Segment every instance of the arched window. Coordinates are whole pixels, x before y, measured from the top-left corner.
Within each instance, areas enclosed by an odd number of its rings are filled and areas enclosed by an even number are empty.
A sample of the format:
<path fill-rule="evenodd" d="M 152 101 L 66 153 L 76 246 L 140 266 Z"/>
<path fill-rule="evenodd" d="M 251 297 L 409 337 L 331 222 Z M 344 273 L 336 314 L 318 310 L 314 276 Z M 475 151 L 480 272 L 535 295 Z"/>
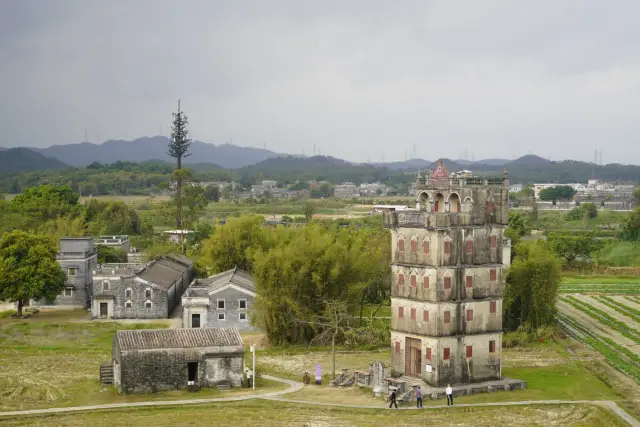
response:
<path fill-rule="evenodd" d="M 445 212 L 445 201 L 444 196 L 440 193 L 436 193 L 434 196 L 434 212 L 439 213 Z"/>
<path fill-rule="evenodd" d="M 398 251 L 400 252 L 404 252 L 404 237 L 400 236 L 398 239 L 397 243 L 398 245 Z"/>
<path fill-rule="evenodd" d="M 415 288 L 417 284 L 417 279 L 415 274 L 414 272 L 411 276 L 411 287 Z"/>
<path fill-rule="evenodd" d="M 452 193 L 449 197 L 449 211 L 453 213 L 457 213 L 461 212 L 461 205 L 460 198 L 456 193 Z"/>
<path fill-rule="evenodd" d="M 487 204 L 487 213 L 492 214 L 494 213 L 494 203 L 492 201 L 488 201 Z"/>
<path fill-rule="evenodd" d="M 430 241 L 428 240 L 424 240 L 423 243 L 423 254 L 424 256 L 428 256 L 430 251 Z"/>
<path fill-rule="evenodd" d="M 466 240 L 465 245 L 465 251 L 467 255 L 469 255 L 473 254 L 473 240 L 469 238 L 469 239 Z"/>
<path fill-rule="evenodd" d="M 152 290 L 151 288 L 147 288 L 146 290 L 145 288 L 145 298 L 147 299 L 151 299 L 152 297 Z"/>
<path fill-rule="evenodd" d="M 403 286 L 404 282 L 404 276 L 403 272 L 399 272 L 398 275 L 398 286 Z"/>
<path fill-rule="evenodd" d="M 410 242 L 411 248 L 411 253 L 417 253 L 417 239 L 413 237 L 411 239 L 411 244 Z"/>

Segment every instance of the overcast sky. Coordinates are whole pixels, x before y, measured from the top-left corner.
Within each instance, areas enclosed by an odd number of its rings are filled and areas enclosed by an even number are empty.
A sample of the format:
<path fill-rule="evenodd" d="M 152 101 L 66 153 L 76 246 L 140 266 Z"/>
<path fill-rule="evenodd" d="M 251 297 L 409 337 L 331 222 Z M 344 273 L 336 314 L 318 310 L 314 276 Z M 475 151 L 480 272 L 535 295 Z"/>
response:
<path fill-rule="evenodd" d="M 470 0 L 466 1 L 298 0 L 265 1 L 257 0 L 0 0 L 0 146 L 45 146 L 83 141 L 86 127 L 89 142 L 166 134 L 179 97 L 189 117 L 191 137 L 200 141 L 263 147 L 279 152 L 312 154 L 315 143 L 317 152 L 356 161 L 404 160 L 416 148 L 417 156 L 425 159 L 469 157 L 482 158 L 513 158 L 530 152 L 554 159 L 574 158 L 593 162 L 595 149 L 602 150 L 604 162 L 640 163 L 640 0 Z"/>

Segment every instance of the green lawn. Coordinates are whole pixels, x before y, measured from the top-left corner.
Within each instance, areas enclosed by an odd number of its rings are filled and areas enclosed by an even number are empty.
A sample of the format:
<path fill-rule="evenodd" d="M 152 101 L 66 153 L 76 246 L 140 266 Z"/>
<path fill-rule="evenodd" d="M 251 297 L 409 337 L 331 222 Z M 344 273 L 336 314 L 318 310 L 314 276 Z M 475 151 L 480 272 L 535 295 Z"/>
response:
<path fill-rule="evenodd" d="M 236 394 L 254 393 L 246 389 L 234 389 L 230 391 L 220 391 L 216 389 L 204 389 L 196 394 L 182 391 L 122 396 L 113 388 L 101 389 L 99 381 L 99 364 L 110 360 L 113 335 L 119 329 L 146 329 L 164 327 L 157 324 L 122 324 L 85 321 L 86 311 L 72 311 L 42 312 L 27 320 L 18 320 L 10 318 L 0 319 L 0 406 L 0 411 L 62 406 L 73 406 L 151 400 L 165 400 L 220 397 Z M 272 391 L 285 388 L 283 384 L 260 380 L 257 384 L 259 391 L 267 388 Z"/>
<path fill-rule="evenodd" d="M 141 426 L 145 425 L 162 426 L 210 425 L 221 426 L 257 426 L 264 427 L 287 426 L 365 426 L 369 427 L 390 426 L 452 425 L 472 425 L 478 427 L 551 425 L 566 426 L 621 427 L 625 425 L 623 421 L 605 409 L 588 405 L 561 405 L 510 407 L 506 408 L 494 407 L 429 409 L 399 412 L 387 409 L 359 409 L 315 406 L 259 400 L 208 405 L 131 409 L 105 412 L 99 411 L 71 414 L 22 418 L 3 420 L 3 426 L 50 426 L 54 425 L 75 426 Z"/>
<path fill-rule="evenodd" d="M 570 275 L 564 274 L 560 283 L 564 285 L 583 284 L 610 284 L 614 285 L 618 284 L 623 285 L 640 285 L 640 277 L 634 276 L 618 276 L 584 275 Z M 637 287 L 640 294 L 640 286 Z"/>

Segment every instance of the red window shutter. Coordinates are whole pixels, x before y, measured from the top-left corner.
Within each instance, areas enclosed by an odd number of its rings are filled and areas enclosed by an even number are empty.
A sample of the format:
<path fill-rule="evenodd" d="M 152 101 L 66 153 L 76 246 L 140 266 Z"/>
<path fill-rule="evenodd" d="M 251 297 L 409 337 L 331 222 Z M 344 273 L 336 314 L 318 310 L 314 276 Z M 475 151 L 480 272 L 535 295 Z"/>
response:
<path fill-rule="evenodd" d="M 451 289 L 451 277 L 445 277 L 444 280 L 444 289 Z"/>
<path fill-rule="evenodd" d="M 429 311 L 425 310 L 423 312 L 423 321 L 425 322 L 429 322 Z"/>
<path fill-rule="evenodd" d="M 399 273 L 398 278 L 398 285 L 401 286 L 404 284 L 404 275 L 403 273 Z"/>
<path fill-rule="evenodd" d="M 489 343 L 489 353 L 495 353 L 495 340 L 490 340 Z"/>
<path fill-rule="evenodd" d="M 487 212 L 491 214 L 494 212 L 494 203 L 490 201 L 488 202 L 487 203 Z"/>
<path fill-rule="evenodd" d="M 491 249 L 495 249 L 497 246 L 497 241 L 496 236 L 490 236 L 490 245 Z"/>
<path fill-rule="evenodd" d="M 430 285 L 429 280 L 429 276 L 424 276 L 423 279 L 423 288 L 428 289 Z"/>
<path fill-rule="evenodd" d="M 466 346 L 466 358 L 472 358 L 473 351 L 472 350 L 472 346 Z"/>
<path fill-rule="evenodd" d="M 404 252 L 404 240 L 405 239 L 401 238 L 399 239 L 398 240 L 398 251 L 400 252 Z"/>
<path fill-rule="evenodd" d="M 494 301 L 490 301 L 490 313 L 496 313 L 496 302 Z"/>
<path fill-rule="evenodd" d="M 496 281 L 496 275 L 497 277 L 496 271 L 495 269 L 491 269 L 490 272 L 490 281 Z"/>
<path fill-rule="evenodd" d="M 415 274 L 412 274 L 411 277 L 411 287 L 416 287 L 417 279 Z"/>
<path fill-rule="evenodd" d="M 474 310 L 470 309 L 466 311 L 466 320 L 468 321 L 472 321 L 473 319 L 473 311 Z"/>
<path fill-rule="evenodd" d="M 425 357 L 425 358 L 427 361 L 431 361 L 432 359 L 432 349 L 430 348 L 426 348 Z"/>
<path fill-rule="evenodd" d="M 400 353 L 401 349 L 400 351 L 400 342 L 395 342 L 395 351 L 396 353 Z"/>
<path fill-rule="evenodd" d="M 445 311 L 444 314 L 444 322 L 445 324 L 449 324 L 450 322 L 450 311 Z"/>
<path fill-rule="evenodd" d="M 428 255 L 430 250 L 430 243 L 428 241 L 424 241 L 426 242 L 423 242 L 423 253 L 424 255 Z"/>
<path fill-rule="evenodd" d="M 472 288 L 473 286 L 473 276 L 466 276 L 466 287 L 468 288 Z"/>
<path fill-rule="evenodd" d="M 443 351 L 443 360 L 450 360 L 450 348 L 444 348 Z"/>
<path fill-rule="evenodd" d="M 413 253 L 417 253 L 417 241 L 412 239 L 411 242 L 411 252 Z"/>
<path fill-rule="evenodd" d="M 411 320 L 416 320 L 416 310 L 415 308 L 411 308 Z"/>
<path fill-rule="evenodd" d="M 398 316 L 399 318 L 403 318 L 404 316 L 404 309 L 403 307 L 399 307 L 398 310 Z"/>
<path fill-rule="evenodd" d="M 449 255 L 451 252 L 451 242 L 444 242 L 444 253 L 445 255 Z"/>
<path fill-rule="evenodd" d="M 473 241 L 471 240 L 467 240 L 466 243 L 466 253 L 468 254 L 472 254 L 473 252 Z"/>
<path fill-rule="evenodd" d="M 434 208 L 434 212 L 439 212 L 439 202 L 437 199 L 435 202 Z"/>

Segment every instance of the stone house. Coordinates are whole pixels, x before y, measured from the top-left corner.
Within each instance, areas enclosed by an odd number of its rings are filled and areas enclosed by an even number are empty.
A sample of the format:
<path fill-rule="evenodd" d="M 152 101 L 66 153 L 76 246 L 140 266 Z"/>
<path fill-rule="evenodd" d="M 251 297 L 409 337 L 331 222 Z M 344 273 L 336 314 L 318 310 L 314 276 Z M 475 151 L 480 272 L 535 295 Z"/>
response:
<path fill-rule="evenodd" d="M 420 378 L 431 386 L 501 379 L 502 313 L 504 279 L 503 268 L 510 261 L 504 257 L 510 253 L 510 243 L 503 234 L 508 222 L 508 176 L 497 178 L 456 178 L 449 175 L 441 162 L 429 177 L 417 176 L 417 208 L 413 211 L 383 212 L 383 222 L 392 232 L 392 276 L 391 309 L 392 373 Z"/>
<path fill-rule="evenodd" d="M 130 330 L 118 331 L 113 339 L 112 350 L 113 381 L 121 394 L 144 393 L 183 389 L 192 384 L 199 387 L 214 387 L 220 385 L 235 387 L 241 386 L 243 377 L 244 353 L 243 341 L 237 329 L 176 329 Z"/>
<path fill-rule="evenodd" d="M 57 259 L 60 266 L 67 276 L 65 287 L 59 296 L 52 301 L 31 301 L 29 305 L 40 306 L 52 305 L 61 306 L 73 306 L 85 308 L 89 307 L 93 280 L 92 271 L 97 265 L 97 252 L 95 247 L 93 238 L 89 237 L 65 237 L 60 239 L 60 248 Z"/>
<path fill-rule="evenodd" d="M 170 254 L 159 258 L 145 265 L 135 264 L 105 264 L 96 269 L 93 274 L 94 281 L 91 308 L 93 318 L 131 319 L 136 318 L 143 319 L 168 318 L 180 300 L 193 275 L 193 261 L 185 256 L 174 254 Z"/>
<path fill-rule="evenodd" d="M 202 280 L 198 279 L 192 282 L 182 298 L 183 319 L 182 324 L 184 328 L 223 327 L 232 327 L 242 330 L 251 330 L 256 329 L 250 325 L 250 309 L 253 305 L 256 294 L 256 289 L 254 281 L 251 275 L 240 269 L 235 268 Z"/>
<path fill-rule="evenodd" d="M 117 249 L 124 251 L 128 253 L 131 248 L 129 237 L 128 235 L 114 235 L 110 236 L 100 236 L 95 239 L 96 246 L 102 246 L 109 247 Z"/>

